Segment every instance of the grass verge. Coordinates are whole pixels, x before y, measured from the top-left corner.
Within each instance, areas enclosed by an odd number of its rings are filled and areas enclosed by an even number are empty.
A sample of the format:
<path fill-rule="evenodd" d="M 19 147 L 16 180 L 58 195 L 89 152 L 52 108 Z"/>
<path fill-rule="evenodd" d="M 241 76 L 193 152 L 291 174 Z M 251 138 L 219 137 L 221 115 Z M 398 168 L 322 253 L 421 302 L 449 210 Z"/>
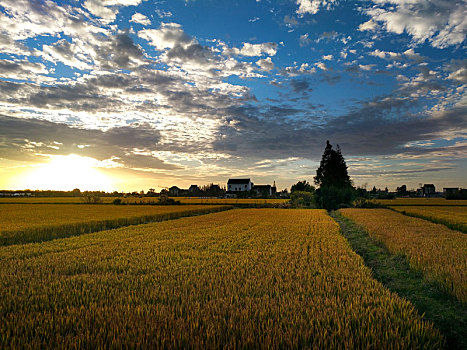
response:
<path fill-rule="evenodd" d="M 344 217 L 337 212 L 331 212 L 331 216 L 340 224 L 342 234 L 346 237 L 354 251 L 364 259 L 365 263 L 373 272 L 373 276 L 390 290 L 409 300 L 427 320 L 431 321 L 444 335 L 449 349 L 467 349 L 467 336 L 465 331 L 467 327 L 467 308 L 454 297 L 446 294 L 436 282 L 424 280 L 422 273 L 411 269 L 407 260 L 404 256 L 391 254 L 382 243 L 372 238 L 359 226 L 351 220 Z"/>

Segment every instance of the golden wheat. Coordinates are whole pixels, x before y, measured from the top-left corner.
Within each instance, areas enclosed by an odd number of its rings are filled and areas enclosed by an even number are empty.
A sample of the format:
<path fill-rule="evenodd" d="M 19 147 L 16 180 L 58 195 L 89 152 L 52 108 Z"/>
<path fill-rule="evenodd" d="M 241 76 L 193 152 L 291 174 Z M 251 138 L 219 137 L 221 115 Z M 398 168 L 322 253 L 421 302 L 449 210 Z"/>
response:
<path fill-rule="evenodd" d="M 415 206 L 395 206 L 390 208 L 408 215 L 418 217 L 429 220 L 436 223 L 444 224 L 450 228 L 464 232 L 467 232 L 467 207 L 461 206 L 456 207 L 454 206 L 445 207 L 433 206 L 423 206 L 419 207 Z"/>
<path fill-rule="evenodd" d="M 393 349 L 412 348 L 439 349 L 443 341 L 438 331 L 421 319 L 411 304 L 390 292 L 372 278 L 369 270 L 340 234 L 339 227 L 324 211 L 310 210 L 248 209 L 225 212 L 158 223 L 134 226 L 37 244 L 0 247 L 0 347 L 121 348 L 317 348 L 358 348 Z"/>
<path fill-rule="evenodd" d="M 423 272 L 427 278 L 437 280 L 447 292 L 455 296 L 462 302 L 467 302 L 467 236 L 460 232 L 449 229 L 443 225 L 437 224 L 421 219 L 405 216 L 399 213 L 386 209 L 340 209 L 341 213 L 364 227 L 371 235 L 384 243 L 391 252 L 405 254 L 411 266 Z"/>
<path fill-rule="evenodd" d="M 467 206 L 467 200 L 447 200 L 443 198 L 399 198 L 395 199 L 384 199 L 376 200 L 377 203 L 388 206 L 448 206 Z"/>
<path fill-rule="evenodd" d="M 43 204 L 0 204 L 0 245 L 43 241 L 56 238 L 92 232 L 124 226 L 144 223 L 154 221 L 159 221 L 225 210 L 232 208 L 227 206 L 202 206 L 198 205 L 170 206 L 146 206 L 129 205 L 125 206 L 103 205 Z"/>

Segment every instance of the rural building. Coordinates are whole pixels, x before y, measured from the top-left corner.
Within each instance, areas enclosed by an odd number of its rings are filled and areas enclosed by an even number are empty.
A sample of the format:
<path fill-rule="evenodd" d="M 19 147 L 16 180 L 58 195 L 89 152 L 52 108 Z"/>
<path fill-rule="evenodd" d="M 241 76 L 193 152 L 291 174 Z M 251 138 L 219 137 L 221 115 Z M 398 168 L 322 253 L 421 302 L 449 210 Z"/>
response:
<path fill-rule="evenodd" d="M 432 197 L 436 196 L 436 192 L 434 184 L 424 184 L 422 188 L 422 192 L 424 197 Z"/>
<path fill-rule="evenodd" d="M 229 179 L 227 183 L 227 191 L 232 192 L 236 192 L 249 191 L 252 189 L 253 185 L 249 178 L 247 179 Z"/>
<path fill-rule="evenodd" d="M 457 187 L 455 188 L 443 188 L 443 194 L 444 196 L 457 194 L 459 192 L 459 188 Z"/>

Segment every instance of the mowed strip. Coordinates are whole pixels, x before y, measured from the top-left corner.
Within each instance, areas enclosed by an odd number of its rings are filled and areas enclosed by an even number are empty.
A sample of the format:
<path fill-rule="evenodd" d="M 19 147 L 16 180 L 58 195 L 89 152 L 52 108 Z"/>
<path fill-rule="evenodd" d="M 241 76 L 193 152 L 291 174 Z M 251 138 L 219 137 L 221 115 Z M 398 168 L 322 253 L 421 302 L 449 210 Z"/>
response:
<path fill-rule="evenodd" d="M 13 204 L 1 204 L 0 209 L 0 245 L 16 244 L 43 241 L 125 226 L 163 220 L 176 219 L 181 217 L 215 212 L 230 209 L 230 206 L 201 206 L 197 205 L 171 206 L 136 206 L 93 205 Z"/>
<path fill-rule="evenodd" d="M 433 222 L 442 224 L 452 229 L 461 231 L 467 234 L 467 206 L 451 206 L 445 207 L 435 206 L 429 207 L 431 206 L 395 206 L 389 208 L 408 215 L 418 217 L 429 220 Z"/>
<path fill-rule="evenodd" d="M 366 229 L 371 236 L 383 242 L 392 253 L 403 253 L 407 258 L 411 266 L 417 270 L 421 270 L 428 279 L 433 279 L 440 283 L 444 290 L 462 302 L 467 302 L 467 236 L 459 231 L 452 230 L 442 225 L 433 223 L 422 219 L 411 217 L 386 209 L 340 209 L 341 213 Z"/>
<path fill-rule="evenodd" d="M 129 227 L 32 245 L 0 247 L 0 347 L 71 347 L 94 348 L 112 347 L 183 348 L 301 348 L 441 348 L 443 341 L 439 332 L 421 318 L 411 304 L 390 292 L 371 277 L 371 272 L 351 249 L 334 221 L 322 210 L 238 209 L 220 213 Z"/>

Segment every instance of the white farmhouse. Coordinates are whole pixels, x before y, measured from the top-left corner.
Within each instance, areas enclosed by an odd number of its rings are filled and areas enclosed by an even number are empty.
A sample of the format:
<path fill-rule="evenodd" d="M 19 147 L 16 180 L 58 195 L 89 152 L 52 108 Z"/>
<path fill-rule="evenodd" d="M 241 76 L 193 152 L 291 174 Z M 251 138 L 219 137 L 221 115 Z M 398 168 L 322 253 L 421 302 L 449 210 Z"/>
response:
<path fill-rule="evenodd" d="M 249 178 L 247 179 L 229 179 L 227 183 L 227 191 L 237 192 L 244 191 L 249 191 L 252 189 L 253 185 Z"/>

